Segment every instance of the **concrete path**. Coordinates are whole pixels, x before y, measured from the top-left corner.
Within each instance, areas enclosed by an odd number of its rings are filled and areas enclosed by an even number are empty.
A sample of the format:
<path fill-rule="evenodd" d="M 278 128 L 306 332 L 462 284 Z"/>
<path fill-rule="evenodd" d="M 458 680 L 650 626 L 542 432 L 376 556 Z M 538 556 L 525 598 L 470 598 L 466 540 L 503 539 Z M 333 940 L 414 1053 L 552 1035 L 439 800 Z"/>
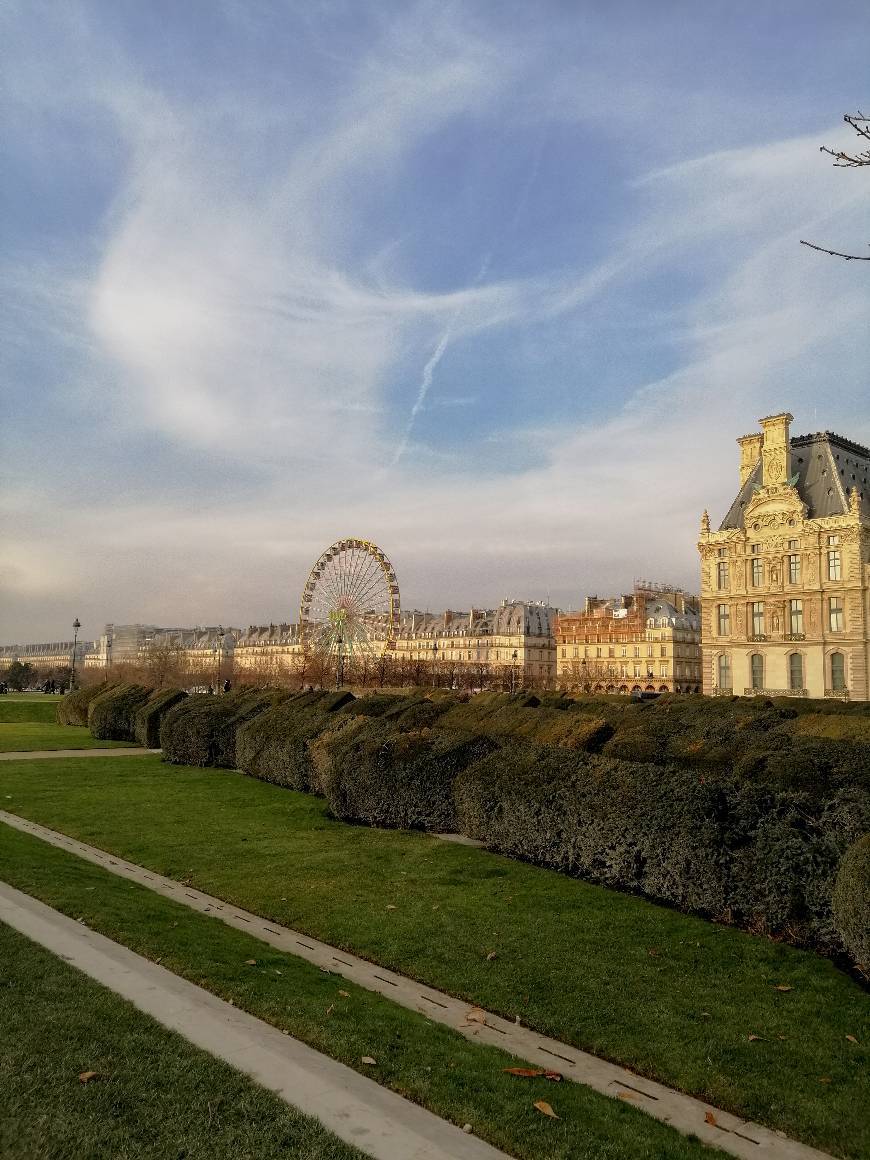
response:
<path fill-rule="evenodd" d="M 113 748 L 67 749 L 36 751 L 28 751 L 6 752 L 0 753 L 0 761 L 80 757 L 133 756 L 161 754 L 162 749 L 147 749 L 140 747 L 120 747 Z"/>
<path fill-rule="evenodd" d="M 745 1160 L 823 1160 L 826 1154 L 791 1140 L 782 1134 L 738 1117 L 609 1062 L 463 1002 L 316 939 L 264 919 L 252 913 L 1 809 L 0 821 L 55 845 L 204 914 L 208 914 L 286 953 L 293 954 L 379 994 L 434 1021 L 449 1026 L 471 1040 L 496 1046 L 538 1067 L 561 1071 L 565 1078 L 583 1084 L 607 1096 L 623 1099 L 659 1120 Z"/>
<path fill-rule="evenodd" d="M 313 1115 L 330 1131 L 378 1160 L 508 1160 L 505 1154 L 364 1076 L 314 1050 L 269 1025 L 11 887 L 0 883 L 0 920 L 60 957 L 199 1047 L 233 1066 L 307 1115 Z"/>

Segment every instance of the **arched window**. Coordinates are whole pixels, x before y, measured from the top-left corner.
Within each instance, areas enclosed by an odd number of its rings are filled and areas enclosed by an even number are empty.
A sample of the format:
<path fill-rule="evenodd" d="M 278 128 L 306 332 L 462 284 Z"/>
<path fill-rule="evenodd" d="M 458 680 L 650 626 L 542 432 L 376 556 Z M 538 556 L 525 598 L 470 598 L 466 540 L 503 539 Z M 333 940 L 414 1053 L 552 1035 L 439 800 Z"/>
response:
<path fill-rule="evenodd" d="M 751 686 L 753 690 L 759 690 L 764 688 L 764 659 L 761 653 L 753 653 L 750 658 L 750 666 Z"/>
<path fill-rule="evenodd" d="M 731 665 L 729 654 L 721 654 L 718 659 L 718 686 L 722 689 L 732 689 Z"/>
<path fill-rule="evenodd" d="M 804 688 L 803 658 L 800 653 L 793 653 L 789 655 L 789 688 L 792 690 L 799 690 Z"/>
<path fill-rule="evenodd" d="M 840 652 L 833 652 L 830 657 L 830 666 L 831 688 L 835 691 L 842 691 L 846 689 L 845 665 L 845 660 L 844 655 Z"/>

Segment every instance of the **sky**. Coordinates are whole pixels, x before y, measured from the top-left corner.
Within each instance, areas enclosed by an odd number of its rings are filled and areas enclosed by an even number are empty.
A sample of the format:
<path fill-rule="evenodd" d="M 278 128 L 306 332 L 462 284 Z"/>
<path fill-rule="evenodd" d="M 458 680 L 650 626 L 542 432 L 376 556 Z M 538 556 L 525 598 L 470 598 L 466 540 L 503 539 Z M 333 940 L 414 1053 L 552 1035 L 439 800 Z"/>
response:
<path fill-rule="evenodd" d="M 698 588 L 697 535 L 703 509 L 718 523 L 738 488 L 738 438 L 767 414 L 791 410 L 796 434 L 828 428 L 870 443 L 868 267 L 810 251 L 799 239 L 859 252 L 870 242 L 867 170 L 836 169 L 818 147 L 854 144 L 842 115 L 868 106 L 864 2 L 639 0 L 468 1 L 262 0 L 0 0 L 0 644 L 69 639 L 74 617 L 93 640 L 107 621 L 181 625 L 292 622 L 310 566 L 327 545 L 349 534 L 377 542 L 395 565 L 405 608 L 493 607 L 506 597 L 577 607 L 586 594 L 628 591 L 637 576 Z"/>

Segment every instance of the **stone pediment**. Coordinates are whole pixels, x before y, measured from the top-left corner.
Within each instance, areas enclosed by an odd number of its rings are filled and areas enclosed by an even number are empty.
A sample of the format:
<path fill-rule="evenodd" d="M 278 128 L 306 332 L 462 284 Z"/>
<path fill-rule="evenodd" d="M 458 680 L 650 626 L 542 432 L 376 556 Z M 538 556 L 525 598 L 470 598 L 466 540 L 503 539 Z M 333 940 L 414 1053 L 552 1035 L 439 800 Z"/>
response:
<path fill-rule="evenodd" d="M 805 519 L 808 511 L 807 506 L 801 499 L 795 487 L 785 484 L 777 484 L 758 488 L 748 503 L 744 513 L 744 525 L 747 531 L 760 531 L 795 526 Z"/>

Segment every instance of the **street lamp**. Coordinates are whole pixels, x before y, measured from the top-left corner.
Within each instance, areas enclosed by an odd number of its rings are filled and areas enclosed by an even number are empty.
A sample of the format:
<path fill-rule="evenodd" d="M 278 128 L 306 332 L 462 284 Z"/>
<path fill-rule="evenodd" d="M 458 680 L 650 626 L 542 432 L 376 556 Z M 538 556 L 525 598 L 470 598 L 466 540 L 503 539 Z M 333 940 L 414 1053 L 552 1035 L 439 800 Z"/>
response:
<path fill-rule="evenodd" d="M 513 695 L 515 688 L 515 681 L 516 665 L 518 657 L 518 653 L 516 649 L 514 649 L 512 655 L 511 680 L 511 694 Z"/>
<path fill-rule="evenodd" d="M 433 688 L 435 687 L 437 682 L 437 671 L 436 667 L 438 650 L 437 638 L 433 643 L 432 650 L 433 648 L 432 681 Z"/>
<path fill-rule="evenodd" d="M 221 677 L 223 654 L 223 637 L 224 633 L 223 626 L 219 624 L 217 640 L 215 644 L 216 662 L 216 692 L 220 694 L 221 688 Z"/>
<path fill-rule="evenodd" d="M 73 623 L 74 633 L 74 641 L 72 653 L 70 687 L 70 693 L 75 689 L 75 667 L 77 647 L 77 637 L 81 624 L 77 616 Z"/>

